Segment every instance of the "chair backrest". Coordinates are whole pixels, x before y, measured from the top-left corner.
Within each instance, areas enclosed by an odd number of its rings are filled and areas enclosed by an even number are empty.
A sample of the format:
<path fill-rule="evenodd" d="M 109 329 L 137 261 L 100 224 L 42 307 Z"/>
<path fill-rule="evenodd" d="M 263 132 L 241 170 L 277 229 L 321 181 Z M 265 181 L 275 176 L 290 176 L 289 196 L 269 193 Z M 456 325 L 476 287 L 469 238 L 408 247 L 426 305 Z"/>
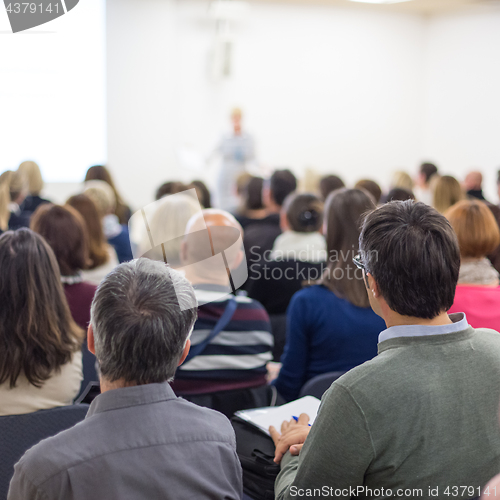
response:
<path fill-rule="evenodd" d="M 280 314 L 278 315 L 270 315 L 271 328 L 274 339 L 273 355 L 273 359 L 275 362 L 279 362 L 283 353 L 286 340 L 286 322 L 287 318 L 286 314 Z"/>
<path fill-rule="evenodd" d="M 90 406 L 82 404 L 55 408 L 47 410 L 42 410 L 28 414 L 5 416 L 0 417 L 0 500 L 6 500 L 10 481 L 14 471 L 14 466 L 28 449 L 41 441 L 73 426 L 84 419 Z"/>
<path fill-rule="evenodd" d="M 330 387 L 332 383 L 343 375 L 346 371 L 337 371 L 333 372 L 330 372 L 316 376 L 311 379 L 302 387 L 300 392 L 299 397 L 303 397 L 309 395 L 316 397 L 320 400 L 325 391 Z"/>

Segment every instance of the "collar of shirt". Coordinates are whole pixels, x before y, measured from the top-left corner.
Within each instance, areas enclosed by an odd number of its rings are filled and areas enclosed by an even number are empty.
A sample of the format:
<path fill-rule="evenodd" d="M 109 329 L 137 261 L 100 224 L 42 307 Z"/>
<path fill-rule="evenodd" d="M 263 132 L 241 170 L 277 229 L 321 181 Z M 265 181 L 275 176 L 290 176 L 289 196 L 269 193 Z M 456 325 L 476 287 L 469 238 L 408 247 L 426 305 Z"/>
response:
<path fill-rule="evenodd" d="M 107 391 L 96 397 L 91 404 L 88 412 L 86 418 L 88 418 L 95 414 L 107 411 L 148 404 L 177 399 L 175 394 L 167 381 L 163 383 L 157 383 L 121 388 Z"/>
<path fill-rule="evenodd" d="M 466 330 L 469 326 L 466 317 L 465 313 L 456 313 L 448 315 L 452 322 L 451 324 L 441 325 L 402 325 L 394 326 L 382 331 L 379 335 L 378 341 L 379 343 L 389 339 L 400 337 L 410 337 L 436 335 L 453 333 Z"/>

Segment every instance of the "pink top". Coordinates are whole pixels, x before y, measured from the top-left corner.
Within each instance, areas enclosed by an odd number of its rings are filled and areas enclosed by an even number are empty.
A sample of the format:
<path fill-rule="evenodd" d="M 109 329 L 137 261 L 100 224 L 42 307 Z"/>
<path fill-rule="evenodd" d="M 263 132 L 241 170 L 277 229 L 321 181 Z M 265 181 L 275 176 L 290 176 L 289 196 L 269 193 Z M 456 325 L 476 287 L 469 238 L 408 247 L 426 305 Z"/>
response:
<path fill-rule="evenodd" d="M 462 312 L 466 314 L 467 322 L 474 328 L 489 328 L 500 331 L 500 287 L 479 286 L 467 285 L 458 285 L 456 291 L 454 303 L 448 313 Z"/>

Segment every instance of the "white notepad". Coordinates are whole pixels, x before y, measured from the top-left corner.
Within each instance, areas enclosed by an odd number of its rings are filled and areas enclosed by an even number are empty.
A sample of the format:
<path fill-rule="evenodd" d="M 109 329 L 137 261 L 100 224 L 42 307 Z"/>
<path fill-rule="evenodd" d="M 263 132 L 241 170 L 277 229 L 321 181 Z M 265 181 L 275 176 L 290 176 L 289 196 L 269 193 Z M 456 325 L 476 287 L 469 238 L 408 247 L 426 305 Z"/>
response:
<path fill-rule="evenodd" d="M 249 410 L 237 411 L 235 415 L 244 420 L 254 425 L 269 435 L 269 426 L 273 426 L 280 432 L 282 422 L 285 420 L 290 421 L 294 416 L 298 417 L 302 413 L 306 413 L 310 418 L 309 424 L 312 424 L 316 418 L 320 404 L 320 400 L 312 396 L 307 396 L 278 407 L 267 407 Z"/>

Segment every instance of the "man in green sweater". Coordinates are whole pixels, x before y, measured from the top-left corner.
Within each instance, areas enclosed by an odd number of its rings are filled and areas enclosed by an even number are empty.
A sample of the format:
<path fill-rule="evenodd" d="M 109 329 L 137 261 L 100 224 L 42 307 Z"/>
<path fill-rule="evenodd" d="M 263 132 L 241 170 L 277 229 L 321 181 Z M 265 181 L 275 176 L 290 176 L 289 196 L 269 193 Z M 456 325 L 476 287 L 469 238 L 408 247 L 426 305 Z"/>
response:
<path fill-rule="evenodd" d="M 372 307 L 385 321 L 388 328 L 379 335 L 378 356 L 348 372 L 334 383 L 324 395 L 317 419 L 311 429 L 307 425 L 307 416 L 301 415 L 299 422 L 283 423 L 281 436 L 275 428 L 271 429 L 276 445 L 276 461 L 281 461 L 281 470 L 275 485 L 276 499 L 320 497 L 387 498 L 470 498 L 479 496 L 489 479 L 500 471 L 500 430 L 498 420 L 500 396 L 500 334 L 492 330 L 471 328 L 463 314 L 448 315 L 447 311 L 453 303 L 460 265 L 460 255 L 456 237 L 447 219 L 425 204 L 408 201 L 387 204 L 371 212 L 365 219 L 360 239 L 360 254 L 353 259 L 364 276 Z"/>

